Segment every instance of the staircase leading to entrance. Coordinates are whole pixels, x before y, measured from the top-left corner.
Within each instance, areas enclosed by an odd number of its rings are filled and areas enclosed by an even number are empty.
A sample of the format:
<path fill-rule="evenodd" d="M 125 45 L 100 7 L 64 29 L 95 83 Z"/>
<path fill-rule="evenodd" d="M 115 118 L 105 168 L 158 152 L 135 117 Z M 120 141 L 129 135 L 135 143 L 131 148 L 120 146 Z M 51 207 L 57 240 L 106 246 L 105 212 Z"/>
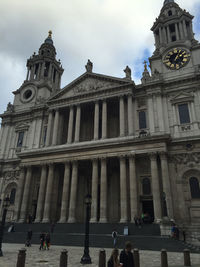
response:
<path fill-rule="evenodd" d="M 160 236 L 160 230 L 159 225 L 155 224 L 147 224 L 142 226 L 142 228 L 138 228 L 133 224 L 97 224 L 90 224 L 90 247 L 109 248 L 113 248 L 113 242 L 111 234 L 114 229 L 118 232 L 117 245 L 120 249 L 123 248 L 126 241 L 131 241 L 135 247 L 141 250 L 150 250 L 159 251 L 163 248 L 167 249 L 168 251 L 181 252 L 188 246 L 181 241 L 173 240 L 170 238 Z M 84 239 L 85 225 L 76 223 L 74 224 L 55 224 L 54 232 L 51 236 L 51 245 L 74 246 L 84 246 Z M 32 229 L 33 233 L 32 242 L 34 244 L 39 244 L 39 237 L 42 230 L 46 232 L 50 231 L 51 224 L 42 224 L 36 223 L 34 224 L 15 224 L 15 232 L 7 233 L 9 232 L 5 231 L 4 236 L 4 243 L 19 243 L 24 244 L 26 239 L 28 229 Z M 123 235 L 125 226 L 128 226 L 129 233 L 128 237 Z M 190 248 L 193 252 L 197 252 L 194 248 Z"/>

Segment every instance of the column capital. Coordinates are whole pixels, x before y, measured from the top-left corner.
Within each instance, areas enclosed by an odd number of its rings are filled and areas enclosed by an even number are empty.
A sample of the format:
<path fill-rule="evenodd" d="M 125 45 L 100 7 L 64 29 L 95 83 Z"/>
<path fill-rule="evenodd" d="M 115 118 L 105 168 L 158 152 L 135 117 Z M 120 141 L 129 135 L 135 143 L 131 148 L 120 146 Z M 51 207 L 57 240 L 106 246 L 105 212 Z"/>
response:
<path fill-rule="evenodd" d="M 99 157 L 94 157 L 93 159 L 92 157 L 92 162 L 97 162 L 99 159 Z"/>
<path fill-rule="evenodd" d="M 40 161 L 39 166 L 44 167 L 42 166 L 47 166 L 48 163 L 45 161 L 46 162 L 41 162 Z"/>
<path fill-rule="evenodd" d="M 149 152 L 148 154 L 150 158 L 150 160 L 157 160 L 157 152 Z"/>
<path fill-rule="evenodd" d="M 159 152 L 159 155 L 162 160 L 166 160 L 168 157 L 168 153 L 166 151 L 163 151 Z"/>
<path fill-rule="evenodd" d="M 128 154 L 122 154 L 117 157 L 120 159 L 126 159 L 127 155 Z"/>
<path fill-rule="evenodd" d="M 47 161 L 47 165 L 50 167 L 53 167 L 54 166 L 54 162 L 53 161 L 49 161 L 48 163 Z"/>
<path fill-rule="evenodd" d="M 136 153 L 132 153 L 132 152 L 126 155 L 128 156 L 126 157 L 135 159 L 136 157 Z"/>
<path fill-rule="evenodd" d="M 63 162 L 66 166 L 66 164 L 70 164 L 70 160 L 64 160 Z"/>

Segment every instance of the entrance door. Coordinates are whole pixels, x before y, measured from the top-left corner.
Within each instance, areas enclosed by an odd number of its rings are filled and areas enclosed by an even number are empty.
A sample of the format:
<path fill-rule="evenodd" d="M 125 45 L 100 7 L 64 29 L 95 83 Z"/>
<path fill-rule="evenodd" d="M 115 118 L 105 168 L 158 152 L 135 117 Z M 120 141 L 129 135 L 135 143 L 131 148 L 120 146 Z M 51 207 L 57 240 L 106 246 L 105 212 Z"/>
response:
<path fill-rule="evenodd" d="M 142 201 L 142 207 L 143 213 L 149 215 L 151 219 L 150 220 L 151 222 L 154 221 L 154 211 L 153 204 L 153 200 L 144 200 L 146 201 Z"/>

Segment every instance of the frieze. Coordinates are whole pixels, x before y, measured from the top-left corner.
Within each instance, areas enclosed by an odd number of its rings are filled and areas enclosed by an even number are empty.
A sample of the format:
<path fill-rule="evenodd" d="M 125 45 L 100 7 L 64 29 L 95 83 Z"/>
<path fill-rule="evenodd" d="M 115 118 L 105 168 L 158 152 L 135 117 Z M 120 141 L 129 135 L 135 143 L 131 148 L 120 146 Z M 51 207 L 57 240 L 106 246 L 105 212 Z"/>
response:
<path fill-rule="evenodd" d="M 200 152 L 193 152 L 189 153 L 185 153 L 177 154 L 170 156 L 170 160 L 175 163 L 180 164 L 192 164 L 196 163 L 196 164 L 200 163 Z"/>

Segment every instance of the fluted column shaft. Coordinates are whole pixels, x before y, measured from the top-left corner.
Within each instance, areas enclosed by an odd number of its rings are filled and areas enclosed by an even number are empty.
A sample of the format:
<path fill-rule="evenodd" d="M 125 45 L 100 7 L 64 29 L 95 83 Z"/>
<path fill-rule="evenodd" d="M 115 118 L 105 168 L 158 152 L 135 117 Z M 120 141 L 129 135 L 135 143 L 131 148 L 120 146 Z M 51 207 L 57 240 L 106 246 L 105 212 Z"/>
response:
<path fill-rule="evenodd" d="M 180 38 L 178 29 L 178 25 L 179 24 L 175 23 L 175 27 L 176 37 L 178 41 Z"/>
<path fill-rule="evenodd" d="M 25 184 L 24 188 L 23 197 L 22 201 L 20 214 L 20 218 L 19 222 L 25 222 L 26 220 L 27 214 L 28 202 L 30 189 L 31 181 L 32 171 L 31 166 L 28 166 L 27 168 L 27 172 L 25 180 Z"/>
<path fill-rule="evenodd" d="M 54 166 L 55 165 L 51 164 L 50 163 L 49 168 L 47 183 L 47 186 L 45 200 L 44 212 L 43 219 L 43 223 L 51 222 L 50 221 L 50 215 L 51 201 L 53 185 L 54 173 Z"/>
<path fill-rule="evenodd" d="M 36 217 L 35 222 L 40 222 L 42 219 L 42 214 L 44 206 L 45 194 L 46 185 L 47 175 L 47 166 L 45 165 L 42 166 L 41 174 L 40 185 L 39 189 L 39 193 L 38 197 L 37 206 Z"/>
<path fill-rule="evenodd" d="M 81 108 L 79 104 L 77 107 L 76 115 L 76 119 L 75 132 L 75 142 L 79 142 L 80 136 L 80 130 L 81 116 Z"/>
<path fill-rule="evenodd" d="M 187 31 L 186 22 L 187 21 L 183 20 L 183 29 L 185 38 L 187 38 Z"/>
<path fill-rule="evenodd" d="M 159 30 L 160 44 L 162 44 L 163 43 L 162 32 L 161 28 L 160 26 Z"/>
<path fill-rule="evenodd" d="M 74 107 L 72 106 L 70 106 L 69 120 L 68 127 L 68 132 L 67 143 L 72 143 L 73 128 L 74 114 Z"/>
<path fill-rule="evenodd" d="M 133 104 L 132 97 L 130 94 L 128 97 L 128 131 L 129 135 L 133 135 L 134 131 L 133 122 Z"/>
<path fill-rule="evenodd" d="M 51 133 L 52 128 L 53 116 L 52 111 L 49 112 L 48 121 L 47 129 L 46 142 L 46 146 L 49 146 L 50 145 Z"/>
<path fill-rule="evenodd" d="M 69 208 L 69 212 L 68 223 L 72 223 L 76 221 L 75 215 L 76 207 L 77 188 L 78 180 L 78 162 L 74 160 L 72 168 L 72 173 L 71 188 L 70 201 Z"/>
<path fill-rule="evenodd" d="M 167 26 L 167 31 L 168 43 L 171 42 L 171 37 L 170 33 L 169 26 Z"/>
<path fill-rule="evenodd" d="M 102 106 L 102 139 L 108 138 L 107 137 L 107 104 L 106 100 L 104 100 Z"/>
<path fill-rule="evenodd" d="M 98 197 L 98 160 L 96 159 L 93 160 L 92 175 L 92 197 L 91 214 L 91 220 L 89 221 L 93 222 L 97 222 L 97 213 Z"/>
<path fill-rule="evenodd" d="M 65 162 L 65 166 L 64 179 L 63 185 L 62 200 L 61 208 L 60 223 L 65 223 L 67 219 L 67 212 L 69 197 L 69 192 L 70 176 L 70 164 L 69 162 Z"/>
<path fill-rule="evenodd" d="M 57 109 L 55 114 L 54 125 L 53 130 L 52 145 L 57 145 L 58 133 L 59 128 L 58 130 L 59 120 L 59 110 Z"/>
<path fill-rule="evenodd" d="M 137 182 L 136 169 L 135 156 L 133 155 L 129 157 L 129 169 L 130 187 L 130 200 L 131 218 L 131 222 L 134 222 L 134 217 L 137 216 L 138 216 L 138 195 Z"/>
<path fill-rule="evenodd" d="M 20 212 L 21 205 L 22 201 L 24 185 L 25 177 L 25 168 L 23 167 L 21 167 L 21 171 L 19 180 L 16 194 L 15 201 L 16 205 L 15 203 L 14 219 L 15 223 L 18 220 Z"/>
<path fill-rule="evenodd" d="M 120 223 L 127 222 L 128 218 L 127 209 L 127 185 L 126 168 L 126 159 L 124 157 L 120 157 L 120 202 L 121 216 Z"/>
<path fill-rule="evenodd" d="M 103 222 L 107 222 L 107 166 L 106 159 L 102 158 L 104 159 L 101 159 L 101 173 L 100 196 L 100 222 L 105 223 Z"/>
<path fill-rule="evenodd" d="M 155 222 L 159 222 L 160 221 L 162 217 L 161 202 L 160 189 L 158 173 L 157 159 L 157 155 L 156 153 L 152 153 L 150 154 L 151 168 L 152 186 L 153 199 L 154 211 L 154 220 Z"/>
<path fill-rule="evenodd" d="M 125 124 L 124 109 L 124 98 L 122 95 L 120 98 L 120 106 L 119 104 L 120 108 L 120 136 L 124 136 L 125 134 Z"/>
<path fill-rule="evenodd" d="M 95 102 L 95 106 L 94 119 L 94 140 L 98 140 L 99 138 L 99 102 Z"/>
<path fill-rule="evenodd" d="M 163 187 L 163 191 L 165 194 L 166 201 L 167 207 L 167 212 L 170 219 L 173 219 L 173 207 L 172 198 L 170 182 L 169 171 L 168 165 L 168 161 L 167 156 L 165 152 L 164 152 L 160 154 L 161 162 L 162 179 Z"/>

